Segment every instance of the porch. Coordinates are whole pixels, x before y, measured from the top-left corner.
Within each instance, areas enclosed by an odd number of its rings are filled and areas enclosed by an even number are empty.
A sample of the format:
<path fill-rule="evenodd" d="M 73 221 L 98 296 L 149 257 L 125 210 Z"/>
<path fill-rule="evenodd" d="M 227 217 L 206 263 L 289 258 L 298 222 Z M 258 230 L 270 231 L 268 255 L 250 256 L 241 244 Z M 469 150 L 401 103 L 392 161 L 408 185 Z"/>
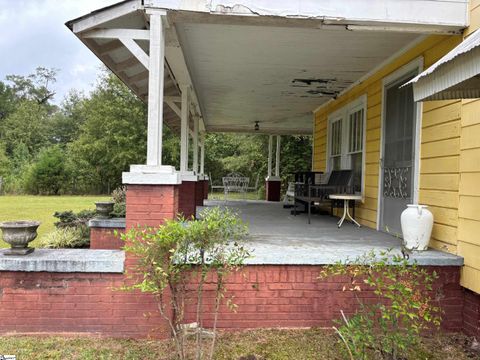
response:
<path fill-rule="evenodd" d="M 392 249 L 396 253 L 401 254 L 401 239 L 366 227 L 359 228 L 346 221 L 339 230 L 337 226 L 338 218 L 327 215 L 313 215 L 311 224 L 307 224 L 307 218 L 305 214 L 292 215 L 289 209 L 284 209 L 281 203 L 273 202 L 249 200 L 243 201 L 229 201 L 207 200 L 204 207 L 197 207 L 197 213 L 206 207 L 218 206 L 222 207 L 226 206 L 236 211 L 249 226 L 250 239 L 248 245 L 254 255 L 246 262 L 251 265 L 315 265 L 332 264 L 339 261 L 352 260 L 372 250 L 376 252 Z M 430 249 L 427 251 L 410 254 L 410 261 L 414 261 L 423 266 L 463 266 L 463 258 L 452 254 Z"/>

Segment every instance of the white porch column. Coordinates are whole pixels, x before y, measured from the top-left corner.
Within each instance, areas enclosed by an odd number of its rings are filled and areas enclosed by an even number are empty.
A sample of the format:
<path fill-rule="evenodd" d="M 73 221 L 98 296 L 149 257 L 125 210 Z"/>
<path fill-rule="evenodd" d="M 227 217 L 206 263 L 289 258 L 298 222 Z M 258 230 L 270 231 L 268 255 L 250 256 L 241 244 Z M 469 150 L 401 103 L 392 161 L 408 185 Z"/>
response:
<path fill-rule="evenodd" d="M 203 175 L 204 175 L 204 171 L 205 155 L 205 134 L 203 133 L 201 134 L 200 151 L 200 174 Z"/>
<path fill-rule="evenodd" d="M 267 173 L 267 177 L 270 177 L 272 174 L 272 161 L 273 143 L 273 135 L 270 135 L 269 137 L 268 150 L 268 162 Z"/>
<path fill-rule="evenodd" d="M 281 137 L 282 136 L 278 135 L 276 137 L 276 158 L 275 173 L 275 177 L 279 178 L 278 177 L 280 176 L 280 157 L 281 141 Z"/>
<path fill-rule="evenodd" d="M 193 170 L 195 174 L 198 174 L 199 168 L 199 119 L 197 115 L 195 115 L 193 119 L 193 127 L 194 125 L 193 134 Z"/>
<path fill-rule="evenodd" d="M 163 12 L 152 11 L 150 15 L 150 31 L 149 54 L 149 69 L 148 92 L 148 122 L 147 145 L 147 165 L 154 166 L 161 166 L 162 155 L 163 97 L 164 87 L 164 63 L 165 49 L 164 26 L 162 22 L 162 16 Z"/>
<path fill-rule="evenodd" d="M 189 117 L 189 85 L 182 85 L 180 86 L 182 94 L 181 97 L 182 101 L 181 106 L 181 128 L 180 151 L 180 172 L 184 173 L 188 171 L 188 153 L 189 131 L 188 123 Z"/>

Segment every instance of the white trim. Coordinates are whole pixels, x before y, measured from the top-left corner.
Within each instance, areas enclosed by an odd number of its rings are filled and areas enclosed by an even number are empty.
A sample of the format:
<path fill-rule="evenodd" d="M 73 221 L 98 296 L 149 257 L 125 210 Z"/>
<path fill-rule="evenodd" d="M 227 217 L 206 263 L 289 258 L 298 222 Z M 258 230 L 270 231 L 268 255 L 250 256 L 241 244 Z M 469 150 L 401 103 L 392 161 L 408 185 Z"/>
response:
<path fill-rule="evenodd" d="M 336 101 L 339 98 L 378 72 L 399 57 L 413 48 L 418 45 L 427 38 L 427 35 L 422 35 L 398 51 L 393 54 L 389 57 L 357 80 L 348 87 L 340 92 L 335 99 L 331 99 L 315 108 L 313 111 L 314 114 L 332 102 Z"/>
<path fill-rule="evenodd" d="M 119 28 L 115 29 L 97 29 L 91 30 L 81 35 L 82 38 L 90 38 L 109 39 L 126 38 L 130 38 L 136 40 L 144 40 L 149 41 L 150 37 L 149 30 L 131 29 L 126 29 Z"/>
<path fill-rule="evenodd" d="M 275 162 L 275 177 L 280 177 L 280 160 L 281 142 L 281 135 L 277 135 L 276 138 L 276 150 L 275 157 L 276 155 Z"/>
<path fill-rule="evenodd" d="M 129 38 L 119 38 L 119 40 L 130 52 L 145 68 L 145 69 L 149 70 L 149 57 L 145 52 L 133 39 Z"/>
<path fill-rule="evenodd" d="M 267 173 L 267 177 L 272 176 L 272 162 L 273 144 L 273 135 L 269 135 L 268 148 L 268 158 Z"/>
<path fill-rule="evenodd" d="M 176 172 L 174 167 L 170 166 L 160 166 L 138 165 L 130 165 L 130 172 L 122 172 L 122 184 L 137 184 L 160 185 L 177 185 L 181 183 L 180 173 Z"/>
<path fill-rule="evenodd" d="M 376 229 L 380 231 L 380 227 L 382 208 L 382 187 L 383 181 L 382 164 L 384 153 L 384 135 L 385 127 L 384 125 L 386 109 L 386 87 L 403 77 L 416 70 L 419 74 L 422 72 L 424 61 L 423 56 L 420 56 L 399 68 L 382 79 L 381 113 L 380 132 L 380 149 L 378 169 L 378 188 L 377 211 L 377 221 Z M 419 193 L 420 173 L 421 129 L 423 104 L 419 103 L 415 103 L 416 107 L 415 130 L 414 166 L 413 183 L 413 203 L 418 203 Z"/>
<path fill-rule="evenodd" d="M 147 69 L 149 69 L 148 92 L 148 115 L 147 138 L 147 165 L 160 166 L 162 161 L 162 145 L 163 123 L 163 105 L 164 83 L 164 66 L 165 44 L 165 34 L 163 20 L 161 14 L 152 14 L 150 17 L 150 33 L 149 52 Z M 143 55 L 147 56 L 141 48 L 131 39 L 129 40 L 140 49 Z"/>
<path fill-rule="evenodd" d="M 331 171 L 331 165 L 330 161 L 331 153 L 331 148 L 330 129 L 333 122 L 340 120 L 342 123 L 342 139 L 341 162 L 341 167 L 344 168 L 348 167 L 347 161 L 349 153 L 348 150 L 349 141 L 348 137 L 350 129 L 349 128 L 349 115 L 353 112 L 363 109 L 363 127 L 362 162 L 362 170 L 361 189 L 362 203 L 365 198 L 366 156 L 366 146 L 367 102 L 367 95 L 364 94 L 328 115 L 327 120 L 327 135 L 326 139 L 327 143 L 326 162 L 326 168 L 327 172 Z"/>

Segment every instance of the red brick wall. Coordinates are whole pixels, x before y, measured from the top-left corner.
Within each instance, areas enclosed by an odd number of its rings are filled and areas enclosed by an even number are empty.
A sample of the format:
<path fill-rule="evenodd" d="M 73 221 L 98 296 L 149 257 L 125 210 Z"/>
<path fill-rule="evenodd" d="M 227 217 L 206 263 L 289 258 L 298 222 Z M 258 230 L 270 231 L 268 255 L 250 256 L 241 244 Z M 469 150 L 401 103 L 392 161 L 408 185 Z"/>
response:
<path fill-rule="evenodd" d="M 195 202 L 196 206 L 203 206 L 204 194 L 203 195 L 204 189 L 204 181 L 202 180 L 200 180 L 196 182 L 195 197 Z"/>
<path fill-rule="evenodd" d="M 166 336 L 165 324 L 157 313 L 155 303 L 150 295 L 112 290 L 123 285 L 124 278 L 122 274 L 105 274 L 0 272 L 0 332 L 97 332 L 104 336 L 127 337 Z M 226 306 L 222 306 L 218 326 L 224 329 L 236 329 L 262 327 L 279 327 L 332 326 L 332 319 L 340 317 L 340 310 L 351 313 L 358 304 L 351 293 L 342 291 L 343 283 L 340 278 L 317 280 L 322 266 L 249 266 L 241 272 L 232 274 L 227 281 L 228 297 L 233 295 L 238 308 L 236 313 L 229 311 Z M 459 284 L 459 267 L 431 267 L 441 276 L 435 285 L 435 292 L 441 300 L 441 305 L 445 311 L 443 327 L 448 330 L 457 331 L 462 330 L 463 291 Z M 206 285 L 205 301 L 206 307 L 204 326 L 211 326 L 213 318 L 213 282 Z M 186 321 L 194 321 L 194 306 L 191 302 L 186 308 Z M 363 292 L 362 297 L 374 299 L 372 292 Z"/>
<path fill-rule="evenodd" d="M 181 185 L 179 185 L 179 203 L 178 212 L 184 216 L 184 217 L 189 218 L 195 216 L 196 202 L 196 182 L 192 181 L 183 181 Z"/>
<path fill-rule="evenodd" d="M 280 201 L 281 197 L 281 182 L 279 181 L 266 181 L 266 200 L 269 201 Z"/>
<path fill-rule="evenodd" d="M 474 336 L 478 339 L 480 339 L 480 294 L 477 294 L 465 288 L 465 296 L 463 312 L 463 316 L 464 330 L 467 335 Z"/>
<path fill-rule="evenodd" d="M 169 334 L 165 329 L 163 321 L 157 313 L 157 307 L 152 297 L 144 294 L 112 290 L 121 286 L 124 278 L 122 274 L 101 274 L 26 272 L 0 272 L 0 332 L 63 332 L 98 333 L 103 336 L 122 337 L 165 337 Z M 147 317 L 143 315 L 149 312 L 153 315 Z"/>
<path fill-rule="evenodd" d="M 128 185 L 126 197 L 126 228 L 128 229 L 133 226 L 138 225 L 157 226 L 162 223 L 166 219 L 174 219 L 179 209 L 179 185 Z"/>
<path fill-rule="evenodd" d="M 106 228 L 90 227 L 90 249 L 121 249 L 124 244 L 119 235 L 115 237 L 115 230 L 119 234 L 125 232 L 125 228 Z"/>
<path fill-rule="evenodd" d="M 207 200 L 208 199 L 209 185 L 209 180 L 204 180 L 204 190 L 203 194 L 204 196 L 204 200 Z"/>

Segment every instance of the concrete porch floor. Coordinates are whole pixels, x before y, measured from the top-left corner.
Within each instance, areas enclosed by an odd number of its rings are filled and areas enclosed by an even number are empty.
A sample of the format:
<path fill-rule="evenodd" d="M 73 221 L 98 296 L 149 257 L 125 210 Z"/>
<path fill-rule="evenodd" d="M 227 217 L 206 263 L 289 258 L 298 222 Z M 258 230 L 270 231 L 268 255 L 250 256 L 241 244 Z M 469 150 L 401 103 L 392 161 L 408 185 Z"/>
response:
<path fill-rule="evenodd" d="M 336 224 L 339 219 L 326 215 L 312 215 L 311 225 L 307 224 L 307 214 L 290 215 L 290 209 L 284 209 L 282 203 L 261 201 L 229 201 L 207 200 L 204 207 L 197 207 L 197 214 L 202 208 L 216 206 L 234 208 L 249 226 L 250 238 L 248 243 L 253 255 L 247 262 L 248 264 L 263 265 L 269 264 L 304 265 L 332 264 L 338 261 L 352 260 L 372 250 L 376 252 L 383 250 L 392 249 L 396 253 L 401 254 L 401 240 L 393 236 L 364 227 L 359 228 L 346 221 L 339 230 Z M 410 254 L 410 261 L 416 261 L 418 265 L 443 266 L 463 266 L 463 257 L 430 249 L 427 251 Z"/>

